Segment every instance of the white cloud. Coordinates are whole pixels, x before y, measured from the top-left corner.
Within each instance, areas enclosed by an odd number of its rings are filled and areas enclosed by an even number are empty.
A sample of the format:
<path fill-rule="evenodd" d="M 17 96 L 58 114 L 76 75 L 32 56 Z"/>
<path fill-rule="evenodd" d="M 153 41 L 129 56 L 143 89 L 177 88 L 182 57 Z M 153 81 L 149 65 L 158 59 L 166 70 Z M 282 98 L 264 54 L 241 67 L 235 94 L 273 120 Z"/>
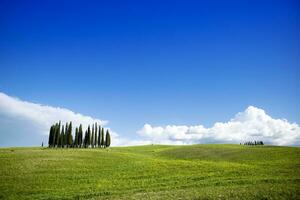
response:
<path fill-rule="evenodd" d="M 107 121 L 76 113 L 68 109 L 38 104 L 20 100 L 19 98 L 12 97 L 0 92 L 0 146 L 22 145 L 39 145 L 43 141 L 47 144 L 47 138 L 50 126 L 60 120 L 64 124 L 67 122 L 72 121 L 73 127 L 77 126 L 81 123 L 84 129 L 90 124 L 92 124 L 96 122 L 100 125 L 105 125 L 108 123 Z M 114 131 L 112 134 L 115 137 L 119 137 Z"/>
<path fill-rule="evenodd" d="M 141 136 L 157 144 L 183 144 L 206 143 L 238 143 L 250 140 L 261 140 L 269 144 L 282 145 L 300 145 L 300 128 L 298 124 L 294 123 L 290 123 L 284 119 L 274 119 L 267 115 L 264 110 L 257 108 L 253 106 L 249 106 L 246 110 L 235 115 L 235 117 L 228 122 L 223 123 L 219 122 L 215 123 L 212 127 L 206 129 L 203 125 L 191 126 L 185 126 L 169 125 L 165 127 L 154 127 L 148 124 L 145 124 L 142 129 L 138 131 Z"/>
<path fill-rule="evenodd" d="M 151 144 L 151 140 L 135 140 L 127 138 L 121 137 L 119 137 L 121 136 L 109 128 L 107 129 L 109 129 L 112 140 L 113 141 L 111 145 L 114 146 L 129 146 L 146 145 Z"/>

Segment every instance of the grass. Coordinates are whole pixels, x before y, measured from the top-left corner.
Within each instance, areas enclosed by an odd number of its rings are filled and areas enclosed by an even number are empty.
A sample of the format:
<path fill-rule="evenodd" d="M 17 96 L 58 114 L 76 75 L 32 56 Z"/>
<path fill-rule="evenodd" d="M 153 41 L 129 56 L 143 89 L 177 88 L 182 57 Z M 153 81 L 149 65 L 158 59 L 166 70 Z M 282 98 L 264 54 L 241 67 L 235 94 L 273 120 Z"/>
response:
<path fill-rule="evenodd" d="M 256 146 L 258 147 L 234 145 L 202 145 L 180 146 L 150 145 L 151 146 L 128 147 L 117 147 L 106 149 L 59 149 L 37 148 L 0 148 L 0 199 L 300 199 L 300 148 L 290 147 Z"/>

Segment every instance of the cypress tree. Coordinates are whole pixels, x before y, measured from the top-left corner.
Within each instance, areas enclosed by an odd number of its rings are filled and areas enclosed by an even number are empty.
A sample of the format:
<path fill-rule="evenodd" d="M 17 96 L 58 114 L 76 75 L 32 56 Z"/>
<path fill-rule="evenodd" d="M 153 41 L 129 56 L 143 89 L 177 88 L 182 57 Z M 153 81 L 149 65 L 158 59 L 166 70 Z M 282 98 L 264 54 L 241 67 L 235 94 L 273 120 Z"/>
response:
<path fill-rule="evenodd" d="M 78 138 L 79 142 L 79 146 L 81 149 L 82 145 L 82 137 L 83 133 L 82 130 L 82 126 L 80 123 L 79 130 L 79 140 Z"/>
<path fill-rule="evenodd" d="M 70 122 L 68 129 L 68 144 L 70 148 L 73 143 L 72 132 L 72 122 Z"/>
<path fill-rule="evenodd" d="M 64 125 L 62 125 L 61 135 L 60 140 L 61 138 L 61 147 L 64 148 L 65 141 L 64 143 L 65 138 Z"/>
<path fill-rule="evenodd" d="M 60 131 L 58 134 L 58 142 L 57 147 L 61 147 L 61 139 L 62 137 Z"/>
<path fill-rule="evenodd" d="M 104 129 L 102 126 L 101 135 L 101 147 L 104 147 L 105 143 L 104 138 Z"/>
<path fill-rule="evenodd" d="M 78 145 L 78 127 L 76 127 L 75 132 L 75 138 L 74 145 L 77 149 Z"/>
<path fill-rule="evenodd" d="M 51 147 L 54 147 L 55 143 L 55 135 L 56 129 L 56 125 L 57 124 L 53 125 L 53 129 L 52 132 L 53 130 L 52 135 Z"/>
<path fill-rule="evenodd" d="M 82 138 L 79 128 L 78 129 L 78 147 L 81 148 L 81 143 L 82 145 L 81 139 L 82 141 L 81 137 Z"/>
<path fill-rule="evenodd" d="M 55 147 L 56 143 L 56 139 L 57 135 L 56 137 L 57 131 L 57 123 L 55 124 L 53 130 L 54 128 L 53 132 L 52 145 L 52 147 Z"/>
<path fill-rule="evenodd" d="M 69 127 L 68 122 L 66 122 L 65 131 L 64 145 L 68 148 L 68 133 L 69 133 L 68 129 Z"/>
<path fill-rule="evenodd" d="M 91 134 L 90 125 L 88 126 L 87 135 L 87 146 L 89 147 L 91 144 Z"/>
<path fill-rule="evenodd" d="M 111 142 L 109 130 L 106 130 L 106 136 L 105 143 L 105 147 L 109 147 Z"/>
<path fill-rule="evenodd" d="M 60 128 L 60 122 L 59 124 L 58 132 L 58 136 L 57 141 L 58 139 L 57 143 L 57 147 L 61 147 L 61 136 L 62 138 Z"/>
<path fill-rule="evenodd" d="M 98 136 L 98 148 L 102 147 L 101 146 L 101 127 L 99 124 L 99 128 L 98 133 L 99 131 Z"/>
<path fill-rule="evenodd" d="M 85 148 L 88 148 L 88 136 L 89 138 L 88 134 L 88 130 L 86 130 L 85 137 L 85 141 L 86 139 L 85 144 Z"/>
<path fill-rule="evenodd" d="M 91 145 L 93 149 L 94 147 L 94 123 L 92 126 L 92 130 L 91 141 Z"/>
<path fill-rule="evenodd" d="M 50 147 L 52 147 L 53 143 L 52 145 L 53 137 L 53 124 L 50 128 L 49 134 L 48 145 Z"/>
<path fill-rule="evenodd" d="M 95 124 L 95 131 L 94 144 L 96 148 L 97 146 L 97 121 Z"/>
<path fill-rule="evenodd" d="M 56 133 L 55 146 L 58 147 L 59 146 L 60 136 L 60 128 L 61 124 L 60 120 L 58 125 L 57 123 Z"/>
<path fill-rule="evenodd" d="M 54 125 L 52 125 L 51 135 L 51 139 L 50 144 L 51 142 L 51 147 L 53 147 L 54 143 L 53 144 L 54 139 L 55 129 Z"/>
<path fill-rule="evenodd" d="M 86 148 L 87 135 L 87 131 L 85 131 L 85 133 L 83 143 L 83 147 Z"/>
<path fill-rule="evenodd" d="M 54 147 L 55 141 L 55 136 L 56 128 L 56 124 L 54 124 L 53 127 L 52 133 L 52 137 L 51 146 Z"/>
<path fill-rule="evenodd" d="M 84 138 L 85 142 L 84 141 L 85 144 L 85 148 L 89 147 L 88 146 L 88 129 L 86 129 L 85 134 L 85 140 Z"/>
<path fill-rule="evenodd" d="M 56 139 L 57 127 L 57 122 L 54 126 L 53 131 L 53 139 L 52 144 L 53 142 L 52 146 L 55 147 L 56 143 Z"/>

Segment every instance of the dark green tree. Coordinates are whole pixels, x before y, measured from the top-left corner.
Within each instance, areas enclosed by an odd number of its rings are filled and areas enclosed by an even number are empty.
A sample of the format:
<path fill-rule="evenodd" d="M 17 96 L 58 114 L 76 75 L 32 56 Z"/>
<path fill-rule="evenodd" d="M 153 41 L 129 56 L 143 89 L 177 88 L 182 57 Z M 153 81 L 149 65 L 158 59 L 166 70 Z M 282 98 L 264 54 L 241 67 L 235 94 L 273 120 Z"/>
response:
<path fill-rule="evenodd" d="M 87 129 L 86 138 L 86 148 L 89 148 L 89 141 L 90 135 L 88 130 Z"/>
<path fill-rule="evenodd" d="M 53 124 L 50 128 L 48 142 L 48 147 L 52 147 L 53 135 Z"/>
<path fill-rule="evenodd" d="M 82 126 L 80 123 L 79 130 L 79 139 L 78 137 L 79 145 L 80 149 L 82 146 L 82 144 L 83 140 L 82 142 L 83 135 Z"/>
<path fill-rule="evenodd" d="M 87 147 L 90 147 L 91 143 L 91 132 L 90 125 L 88 126 L 87 135 Z"/>
<path fill-rule="evenodd" d="M 60 138 L 60 132 L 61 124 L 60 120 L 58 125 L 57 123 L 56 131 L 55 146 L 58 147 L 59 146 Z"/>
<path fill-rule="evenodd" d="M 61 142 L 61 147 L 64 148 L 65 142 L 64 143 L 65 137 L 65 131 L 64 133 L 65 129 L 64 131 L 64 125 L 62 125 L 61 135 L 60 139 L 61 141 L 60 144 Z"/>
<path fill-rule="evenodd" d="M 75 136 L 74 147 L 78 148 L 78 143 L 79 145 L 78 138 L 78 127 L 76 127 L 75 132 Z"/>
<path fill-rule="evenodd" d="M 56 143 L 56 139 L 57 135 L 56 137 L 58 124 L 57 123 L 55 124 L 53 130 L 54 128 L 53 132 L 52 143 L 52 147 L 55 147 Z"/>
<path fill-rule="evenodd" d="M 87 148 L 87 129 L 85 132 L 83 144 L 84 148 Z"/>
<path fill-rule="evenodd" d="M 106 130 L 106 134 L 105 145 L 106 148 L 110 146 L 111 142 L 111 140 L 109 130 Z"/>
<path fill-rule="evenodd" d="M 57 147 L 61 148 L 62 146 L 61 140 L 62 136 L 60 131 L 58 134 L 58 142 Z"/>
<path fill-rule="evenodd" d="M 104 147 L 105 143 L 104 138 L 104 129 L 102 126 L 101 135 L 101 147 Z"/>
<path fill-rule="evenodd" d="M 91 141 L 91 147 L 94 148 L 94 123 L 92 126 L 92 130 Z"/>
<path fill-rule="evenodd" d="M 68 130 L 69 126 L 68 122 L 66 122 L 65 131 L 64 145 L 67 149 L 68 147 L 68 135 L 69 131 Z"/>
<path fill-rule="evenodd" d="M 101 127 L 99 124 L 98 137 L 98 142 L 97 140 L 98 144 L 97 143 L 99 149 L 101 146 Z"/>
<path fill-rule="evenodd" d="M 97 133 L 98 135 L 97 130 L 97 121 L 95 124 L 95 131 L 94 144 L 96 148 L 97 146 Z"/>
<path fill-rule="evenodd" d="M 69 123 L 68 132 L 68 146 L 71 147 L 73 143 L 72 130 L 72 122 Z"/>

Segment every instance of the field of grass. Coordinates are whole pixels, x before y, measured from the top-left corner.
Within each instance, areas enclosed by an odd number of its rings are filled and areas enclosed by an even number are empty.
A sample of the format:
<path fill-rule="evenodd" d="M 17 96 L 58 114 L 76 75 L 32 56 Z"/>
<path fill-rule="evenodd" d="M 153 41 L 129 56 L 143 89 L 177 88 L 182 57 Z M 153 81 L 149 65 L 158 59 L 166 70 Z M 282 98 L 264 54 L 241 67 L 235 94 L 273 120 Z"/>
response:
<path fill-rule="evenodd" d="M 293 147 L 251 146 L 229 145 L 207 145 L 173 146 L 150 145 L 137 147 L 117 147 L 106 149 L 59 149 L 37 148 L 0 148 L 0 199 L 125 199 L 233 199 L 300 199 L 300 148 Z"/>

